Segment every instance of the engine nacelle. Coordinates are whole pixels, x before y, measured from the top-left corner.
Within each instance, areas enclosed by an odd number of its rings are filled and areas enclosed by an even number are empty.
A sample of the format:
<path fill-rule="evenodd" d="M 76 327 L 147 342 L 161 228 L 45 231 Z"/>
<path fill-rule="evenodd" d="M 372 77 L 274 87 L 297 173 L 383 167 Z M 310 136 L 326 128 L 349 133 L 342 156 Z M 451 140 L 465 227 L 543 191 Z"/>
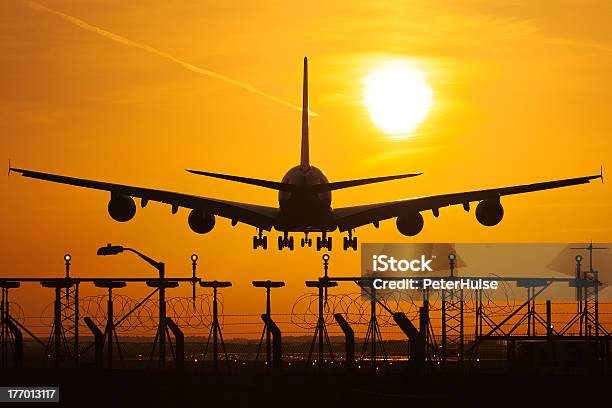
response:
<path fill-rule="evenodd" d="M 406 236 L 414 236 L 418 234 L 423 228 L 424 224 L 424 220 L 422 215 L 418 211 L 413 213 L 409 213 L 398 216 L 396 220 L 396 224 L 398 231 L 402 234 Z"/>
<path fill-rule="evenodd" d="M 188 217 L 188 223 L 192 231 L 199 234 L 204 234 L 210 232 L 214 228 L 215 224 L 215 218 L 214 214 L 209 214 L 202 210 L 198 209 L 193 209 L 190 213 Z"/>
<path fill-rule="evenodd" d="M 491 227 L 497 225 L 502 219 L 504 215 L 504 210 L 499 200 L 497 199 L 488 199 L 480 202 L 479 203 L 476 208 L 476 217 L 479 223 L 483 225 Z"/>
<path fill-rule="evenodd" d="M 131 220 L 134 216 L 136 212 L 136 206 L 134 201 L 132 197 L 123 195 L 116 194 L 112 194 L 110 200 L 108 204 L 108 212 L 111 217 L 116 221 L 121 222 L 125 222 Z"/>

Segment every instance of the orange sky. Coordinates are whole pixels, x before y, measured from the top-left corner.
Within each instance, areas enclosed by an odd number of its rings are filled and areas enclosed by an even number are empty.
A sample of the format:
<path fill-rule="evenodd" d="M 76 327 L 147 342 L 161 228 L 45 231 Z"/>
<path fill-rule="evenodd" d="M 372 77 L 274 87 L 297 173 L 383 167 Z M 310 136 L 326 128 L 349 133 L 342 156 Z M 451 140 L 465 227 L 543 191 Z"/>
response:
<path fill-rule="evenodd" d="M 311 119 L 311 160 L 334 180 L 423 171 L 422 177 L 335 192 L 333 205 L 340 206 L 594 174 L 612 169 L 612 147 L 610 115 L 612 55 L 611 3 L 606 1 L 454 1 L 259 3 L 243 1 L 217 3 L 172 1 L 40 0 L 42 4 L 214 72 L 242 81 L 292 103 L 301 101 L 301 58 L 310 57 L 311 108 L 321 116 Z M 16 166 L 82 177 L 276 206 L 274 191 L 200 177 L 183 172 L 191 168 L 277 180 L 299 160 L 300 112 L 230 84 L 192 72 L 152 53 L 122 45 L 77 27 L 56 16 L 11 0 L 0 2 L 0 152 Z M 215 231 L 203 237 L 189 231 L 185 209 L 173 217 L 168 207 L 153 202 L 126 225 L 113 222 L 106 212 L 107 194 L 11 176 L 0 178 L 2 233 L 0 244 L 4 277 L 63 274 L 62 254 L 73 253 L 75 275 L 148 275 L 147 267 L 130 254 L 106 259 L 94 256 L 97 247 L 107 242 L 132 246 L 166 261 L 169 275 L 189 275 L 189 254 L 198 252 L 204 277 L 233 280 L 235 286 L 226 293 L 226 307 L 234 312 L 259 311 L 263 295 L 249 286 L 252 279 L 282 279 L 289 283 L 277 308 L 288 307 L 304 289 L 303 281 L 319 274 L 321 253 L 298 249 L 294 253 L 250 250 L 254 229 L 218 219 Z M 425 229 L 415 239 L 401 236 L 391 221 L 357 230 L 361 242 L 551 241 L 555 242 L 610 241 L 612 237 L 611 184 L 594 184 L 503 199 L 506 215 L 500 226 L 485 228 L 459 207 L 442 209 L 439 220 L 425 213 Z M 411 59 L 424 70 L 434 91 L 434 109 L 410 139 L 391 140 L 373 125 L 361 100 L 362 80 L 377 64 L 394 59 Z M 335 250 L 332 255 L 332 273 L 350 275 L 359 272 L 359 255 Z M 47 303 L 47 293 L 29 286 L 15 297 L 34 309 Z M 124 292 L 138 297 L 146 291 L 132 287 Z M 340 235 L 334 234 L 336 250 L 341 246 Z M 176 292 L 188 295 L 187 287 Z"/>

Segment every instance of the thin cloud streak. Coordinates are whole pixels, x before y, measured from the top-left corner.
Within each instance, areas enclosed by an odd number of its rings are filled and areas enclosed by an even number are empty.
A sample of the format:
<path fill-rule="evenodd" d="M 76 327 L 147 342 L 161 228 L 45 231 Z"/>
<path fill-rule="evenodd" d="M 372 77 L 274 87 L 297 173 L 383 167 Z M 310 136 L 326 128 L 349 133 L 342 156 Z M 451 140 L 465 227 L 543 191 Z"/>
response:
<path fill-rule="evenodd" d="M 261 96 L 299 111 L 302 111 L 301 107 L 270 94 L 248 84 L 217 73 L 197 66 L 175 57 L 168 53 L 142 43 L 139 43 L 90 24 L 77 18 L 56 10 L 52 9 L 30 0 L 22 0 L 22 3 L 34 10 L 52 14 L 74 25 L 87 31 L 92 32 L 120 44 L 130 47 L 137 48 L 175 63 L 188 70 L 206 76 L 211 77 L 235 86 L 257 95 Z M 316 112 L 309 111 L 310 116 L 319 116 Z"/>

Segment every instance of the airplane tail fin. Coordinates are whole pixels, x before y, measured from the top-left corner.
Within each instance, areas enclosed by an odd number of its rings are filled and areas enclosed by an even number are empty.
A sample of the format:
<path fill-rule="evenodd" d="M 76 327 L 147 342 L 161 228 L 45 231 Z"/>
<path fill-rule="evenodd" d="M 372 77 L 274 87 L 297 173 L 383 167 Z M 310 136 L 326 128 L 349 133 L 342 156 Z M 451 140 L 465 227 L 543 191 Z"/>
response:
<path fill-rule="evenodd" d="M 308 88 L 308 68 L 307 66 L 308 62 L 307 57 L 304 57 L 303 89 L 302 118 L 302 127 L 301 150 L 301 160 L 300 165 L 301 169 L 305 171 L 310 168 L 309 153 L 309 111 Z"/>

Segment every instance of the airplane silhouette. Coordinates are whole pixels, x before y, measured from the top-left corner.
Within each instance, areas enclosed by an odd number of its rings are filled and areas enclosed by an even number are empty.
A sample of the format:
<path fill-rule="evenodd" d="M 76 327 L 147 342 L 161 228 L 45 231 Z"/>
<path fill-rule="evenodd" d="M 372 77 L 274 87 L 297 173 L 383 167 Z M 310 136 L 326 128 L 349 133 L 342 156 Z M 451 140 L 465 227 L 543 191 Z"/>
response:
<path fill-rule="evenodd" d="M 9 167 L 9 172 L 16 172 L 26 177 L 111 192 L 108 211 L 113 220 L 125 222 L 133 218 L 136 212 L 135 197 L 140 199 L 141 207 L 145 207 L 150 200 L 170 204 L 174 215 L 182 207 L 191 209 L 188 219 L 189 227 L 198 234 L 208 233 L 214 228 L 216 215 L 231 220 L 233 226 L 240 222 L 256 227 L 258 232 L 253 238 L 253 248 L 267 248 L 267 237 L 264 232 L 274 229 L 284 234 L 278 237 L 278 249 L 294 249 L 294 241 L 291 232 L 304 233 L 300 246 L 312 246 L 312 240 L 307 233 L 322 233 L 316 240 L 317 251 L 323 249 L 332 250 L 332 239 L 327 234 L 336 230 L 347 233 L 343 242 L 343 249 L 357 249 L 357 237 L 353 235 L 353 229 L 372 223 L 377 229 L 381 220 L 396 218 L 397 231 L 406 236 L 415 236 L 422 230 L 424 223 L 422 212 L 430 209 L 437 218 L 441 207 L 461 204 L 466 211 L 470 211 L 470 202 L 478 202 L 475 213 L 477 220 L 483 225 L 491 227 L 498 224 L 503 219 L 504 211 L 499 197 L 510 195 L 588 183 L 592 180 L 599 178 L 603 181 L 603 171 L 596 175 L 514 186 L 448 194 L 403 199 L 395 201 L 339 208 L 331 208 L 331 192 L 335 190 L 422 175 L 417 173 L 333 182 L 329 182 L 324 172 L 309 163 L 309 118 L 307 58 L 304 59 L 301 156 L 300 164 L 290 169 L 280 182 L 194 170 L 186 170 L 190 173 L 268 188 L 279 191 L 279 208 L 236 202 L 153 189 L 76 178 Z"/>

